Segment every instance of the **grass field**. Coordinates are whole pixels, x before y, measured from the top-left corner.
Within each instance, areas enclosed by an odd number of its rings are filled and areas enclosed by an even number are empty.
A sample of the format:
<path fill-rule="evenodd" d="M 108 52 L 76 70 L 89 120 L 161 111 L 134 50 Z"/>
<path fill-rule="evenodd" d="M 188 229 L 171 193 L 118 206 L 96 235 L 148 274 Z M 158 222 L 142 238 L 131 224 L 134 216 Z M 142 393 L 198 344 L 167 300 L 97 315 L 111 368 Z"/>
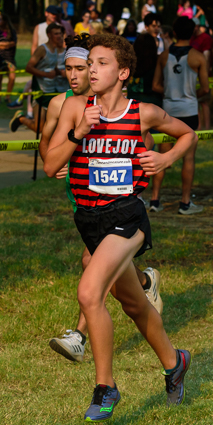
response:
<path fill-rule="evenodd" d="M 0 425 L 82 425 L 85 411 L 90 403 L 94 381 L 94 363 L 88 341 L 83 364 L 72 363 L 52 351 L 47 343 L 51 337 L 61 335 L 66 329 L 75 328 L 78 318 L 78 304 L 76 298 L 77 285 L 81 274 L 81 255 L 84 247 L 73 221 L 73 215 L 64 190 L 64 182 L 46 178 L 27 185 L 12 187 L 0 191 L 0 345 Z M 165 327 L 175 347 L 190 349 L 192 356 L 192 365 L 186 376 L 186 395 L 184 404 L 178 408 L 165 406 L 166 398 L 164 379 L 160 373 L 161 365 L 151 349 L 139 333 L 132 322 L 121 310 L 120 305 L 110 296 L 106 303 L 114 321 L 114 376 L 122 397 L 109 424 L 120 425 L 213 424 L 213 418 L 213 280 L 212 259 L 213 255 L 212 226 L 213 209 L 212 142 L 201 142 L 198 149 L 194 191 L 195 201 L 204 205 L 204 212 L 187 218 L 176 214 L 180 195 L 180 161 L 168 170 L 162 194 L 165 210 L 157 215 L 150 215 L 154 244 L 153 249 L 135 262 L 142 269 L 149 266 L 157 267 L 161 274 L 161 293 L 164 304 L 163 318 Z"/>
<path fill-rule="evenodd" d="M 25 69 L 28 62 L 31 56 L 30 49 L 30 48 L 26 46 L 27 47 L 22 46 L 17 48 L 16 55 L 15 60 L 16 58 L 16 65 L 17 69 Z"/>

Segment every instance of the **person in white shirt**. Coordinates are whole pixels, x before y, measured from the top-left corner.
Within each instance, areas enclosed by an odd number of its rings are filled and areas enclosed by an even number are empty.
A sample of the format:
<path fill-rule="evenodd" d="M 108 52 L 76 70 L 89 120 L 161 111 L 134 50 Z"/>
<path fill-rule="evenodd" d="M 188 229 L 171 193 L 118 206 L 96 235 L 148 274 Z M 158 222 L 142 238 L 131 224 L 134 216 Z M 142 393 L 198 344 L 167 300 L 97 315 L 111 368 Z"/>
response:
<path fill-rule="evenodd" d="M 146 2 L 145 7 L 148 13 L 150 12 L 154 13 L 158 12 L 156 10 L 156 8 L 154 4 L 153 0 L 147 0 L 147 4 Z"/>

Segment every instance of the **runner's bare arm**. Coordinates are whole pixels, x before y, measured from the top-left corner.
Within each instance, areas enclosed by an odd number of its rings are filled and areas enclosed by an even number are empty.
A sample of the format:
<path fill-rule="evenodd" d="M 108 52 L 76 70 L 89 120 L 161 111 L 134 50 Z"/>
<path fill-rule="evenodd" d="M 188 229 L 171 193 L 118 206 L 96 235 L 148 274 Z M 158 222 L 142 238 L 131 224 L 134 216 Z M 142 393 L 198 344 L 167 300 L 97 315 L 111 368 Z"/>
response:
<path fill-rule="evenodd" d="M 38 26 L 37 24 L 33 32 L 32 44 L 31 51 L 31 56 L 33 55 L 38 46 Z"/>
<path fill-rule="evenodd" d="M 60 105 L 57 98 L 59 97 L 53 97 L 50 102 L 47 110 L 47 114 L 45 123 L 42 131 L 42 135 L 41 140 L 39 146 L 39 150 L 42 160 L 44 161 L 45 156 L 47 152 L 50 140 L 57 126 L 58 121 L 60 114 L 61 108 L 65 99 L 65 95 L 64 94 L 64 98 Z"/>
<path fill-rule="evenodd" d="M 44 162 L 44 170 L 49 177 L 53 177 L 68 161 L 78 145 L 69 140 L 67 136 L 68 132 L 72 129 L 75 129 L 74 135 L 76 139 L 82 139 L 90 130 L 92 124 L 99 124 L 100 118 L 100 113 L 101 109 L 100 106 L 93 106 L 85 110 L 86 100 L 83 96 L 73 98 L 71 97 L 65 100 L 61 112 L 58 124 L 50 142 Z"/>
<path fill-rule="evenodd" d="M 200 88 L 197 91 L 197 96 L 198 98 L 201 97 L 209 92 L 209 83 L 208 78 L 207 63 L 205 58 L 203 54 L 199 52 L 195 52 L 199 54 L 200 58 L 200 64 L 198 70 L 198 76 L 200 84 Z"/>
<path fill-rule="evenodd" d="M 193 130 L 180 120 L 170 117 L 165 111 L 154 105 L 148 103 L 144 109 L 144 104 L 140 104 L 140 108 L 142 135 L 143 137 L 143 128 L 146 132 L 148 128 L 154 128 L 160 132 L 165 133 L 177 139 L 176 143 L 170 151 L 162 154 L 152 151 L 145 152 L 138 155 L 140 158 L 140 164 L 147 175 L 153 175 L 158 173 L 169 166 L 174 162 L 184 156 L 188 150 L 196 145 L 198 139 L 197 136 Z"/>

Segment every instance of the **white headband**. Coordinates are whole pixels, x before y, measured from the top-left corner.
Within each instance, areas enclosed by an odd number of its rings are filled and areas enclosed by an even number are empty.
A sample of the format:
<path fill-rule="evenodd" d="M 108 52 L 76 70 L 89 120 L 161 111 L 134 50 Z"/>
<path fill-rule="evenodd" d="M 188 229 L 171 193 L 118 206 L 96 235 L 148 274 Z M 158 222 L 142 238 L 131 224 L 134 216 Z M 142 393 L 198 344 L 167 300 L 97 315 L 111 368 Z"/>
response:
<path fill-rule="evenodd" d="M 86 61 L 88 57 L 89 52 L 88 50 L 81 47 L 72 47 L 68 49 L 65 54 L 65 60 L 71 57 L 74 57 L 85 60 Z"/>

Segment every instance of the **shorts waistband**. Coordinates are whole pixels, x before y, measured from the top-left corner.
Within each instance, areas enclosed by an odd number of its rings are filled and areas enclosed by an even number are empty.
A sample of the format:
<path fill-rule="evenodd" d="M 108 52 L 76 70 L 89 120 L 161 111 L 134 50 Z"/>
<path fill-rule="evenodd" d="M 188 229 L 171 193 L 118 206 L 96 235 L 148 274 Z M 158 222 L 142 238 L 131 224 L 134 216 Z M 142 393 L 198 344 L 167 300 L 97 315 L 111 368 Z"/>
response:
<path fill-rule="evenodd" d="M 95 207 L 91 209 L 86 210 L 86 209 L 79 207 L 78 208 L 76 213 L 78 212 L 83 215 L 87 215 L 88 217 L 88 214 L 93 215 L 100 215 L 105 213 L 109 213 L 117 209 L 123 208 L 132 204 L 133 204 L 138 201 L 138 197 L 134 195 L 132 195 L 125 198 L 120 198 L 115 201 L 111 202 L 108 206 L 102 207 Z"/>

